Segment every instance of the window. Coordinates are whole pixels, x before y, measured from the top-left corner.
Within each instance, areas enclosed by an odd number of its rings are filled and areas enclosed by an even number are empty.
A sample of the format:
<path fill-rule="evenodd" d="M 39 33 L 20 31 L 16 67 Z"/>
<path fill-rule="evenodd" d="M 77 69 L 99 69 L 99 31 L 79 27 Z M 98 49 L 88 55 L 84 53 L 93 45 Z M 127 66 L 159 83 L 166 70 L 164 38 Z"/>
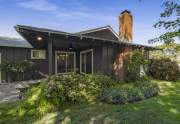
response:
<path fill-rule="evenodd" d="M 46 59 L 46 51 L 44 50 L 31 50 L 31 59 Z"/>
<path fill-rule="evenodd" d="M 56 52 L 56 73 L 68 73 L 75 72 L 76 66 L 76 57 L 75 52 Z"/>
<path fill-rule="evenodd" d="M 93 49 L 88 50 L 82 51 L 80 53 L 80 72 L 83 73 L 89 74 L 93 73 Z"/>

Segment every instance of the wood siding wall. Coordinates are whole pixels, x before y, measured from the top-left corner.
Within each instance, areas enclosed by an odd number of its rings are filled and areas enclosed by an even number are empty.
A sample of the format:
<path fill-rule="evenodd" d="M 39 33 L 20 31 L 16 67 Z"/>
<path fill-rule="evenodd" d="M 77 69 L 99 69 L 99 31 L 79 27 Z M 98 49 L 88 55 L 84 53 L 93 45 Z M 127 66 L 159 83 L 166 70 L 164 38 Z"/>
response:
<path fill-rule="evenodd" d="M 91 49 L 93 49 L 94 57 L 94 72 L 101 72 L 108 75 L 113 76 L 113 64 L 116 57 L 118 53 L 119 53 L 122 51 L 123 47 L 121 48 L 120 46 L 109 44 L 101 43 L 103 44 L 100 44 L 92 46 L 91 44 L 84 47 L 82 46 L 75 50 L 76 54 L 76 67 L 78 71 L 77 72 L 81 71 L 80 70 L 80 51 Z M 35 79 L 39 77 L 39 76 L 37 72 L 42 72 L 43 74 L 47 74 L 49 73 L 48 64 L 48 52 L 47 48 L 39 48 L 47 51 L 46 58 L 47 59 L 39 60 L 31 60 L 31 49 L 23 48 L 14 48 L 6 47 L 2 47 L 1 46 L 0 51 L 2 55 L 2 62 L 4 61 L 29 60 L 33 61 L 35 63 L 35 67 L 34 67 L 32 72 L 27 74 L 26 75 L 26 79 Z M 55 74 L 55 51 L 67 51 L 67 49 L 63 48 L 65 46 L 58 46 L 55 49 L 53 45 L 52 56 L 52 63 L 53 67 L 52 68 L 53 74 Z M 7 80 L 7 74 L 3 73 L 2 76 L 2 80 L 8 81 Z"/>
<path fill-rule="evenodd" d="M 20 48 L 4 47 L 0 47 L 1 56 L 2 58 L 1 57 L 1 62 L 19 61 L 24 60 L 29 60 L 35 63 L 35 67 L 33 68 L 31 72 L 27 72 L 25 75 L 25 79 L 29 80 L 30 79 L 35 79 L 40 77 L 40 76 L 37 72 L 39 71 L 45 73 L 43 74 L 48 74 L 48 63 L 47 59 L 43 60 L 31 60 L 31 49 L 25 48 Z M 2 72 L 1 76 L 2 82 L 13 81 L 15 81 L 15 77 L 12 79 L 8 79 L 8 77 L 7 73 L 3 72 Z"/>

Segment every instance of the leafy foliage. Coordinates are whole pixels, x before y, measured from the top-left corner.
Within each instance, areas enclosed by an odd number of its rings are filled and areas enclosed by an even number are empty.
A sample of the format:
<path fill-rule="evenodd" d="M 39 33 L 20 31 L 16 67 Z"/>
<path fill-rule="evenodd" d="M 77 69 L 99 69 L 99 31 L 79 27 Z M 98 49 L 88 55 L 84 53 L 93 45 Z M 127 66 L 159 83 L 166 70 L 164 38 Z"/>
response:
<path fill-rule="evenodd" d="M 142 82 L 143 81 L 139 81 L 135 83 L 125 84 L 124 86 L 119 84 L 119 86 L 117 85 L 108 89 L 103 91 L 101 96 L 101 98 L 100 96 L 101 101 L 109 103 L 118 104 L 122 104 L 135 102 L 147 98 L 157 95 L 159 91 L 159 88 L 157 84 L 148 81 Z"/>
<path fill-rule="evenodd" d="M 160 59 L 152 60 L 150 65 L 149 68 L 149 72 L 152 77 L 156 79 L 167 80 L 173 81 L 178 79 L 180 76 L 180 72 L 177 62 L 173 61 L 170 61 L 172 60 L 165 58 Z"/>
<path fill-rule="evenodd" d="M 161 20 L 154 25 L 155 28 L 162 28 L 162 27 L 167 30 L 169 30 L 168 32 L 162 35 L 158 38 L 153 39 L 149 41 L 149 43 L 154 42 L 164 41 L 165 44 L 169 44 L 174 42 L 174 38 L 176 37 L 180 37 L 180 18 L 179 20 L 180 14 L 180 6 L 178 0 L 167 0 L 163 3 L 164 11 L 160 14 Z"/>
<path fill-rule="evenodd" d="M 17 78 L 18 76 L 18 80 L 22 80 L 21 79 L 23 80 L 24 76 L 24 73 L 30 70 L 31 70 L 34 65 L 34 63 L 30 61 L 26 60 L 22 61 L 16 61 L 4 62 L 1 64 L 0 65 L 1 70 L 7 72 L 7 73 L 11 73 L 11 74 L 16 75 Z"/>
<path fill-rule="evenodd" d="M 69 75 L 63 75 L 53 76 L 48 79 L 48 83 L 46 88 L 47 90 L 47 95 L 49 99 L 53 101 L 53 103 L 57 104 L 62 103 L 62 104 L 67 103 L 78 103 L 86 101 L 91 100 L 96 97 L 100 93 L 102 89 L 106 88 L 114 84 L 115 82 L 109 77 L 101 74 L 85 75 L 76 74 L 73 74 Z"/>
<path fill-rule="evenodd" d="M 100 74 L 85 75 L 75 74 L 71 74 L 67 75 L 62 75 L 50 76 L 49 78 L 42 80 L 40 84 L 29 89 L 28 90 L 26 94 L 27 98 L 18 105 L 16 114 L 20 114 L 23 110 L 28 110 L 27 114 L 35 113 L 35 115 L 39 116 L 51 111 L 61 109 L 63 106 L 73 104 L 77 104 L 87 102 L 89 102 L 96 99 L 104 89 L 108 87 L 113 86 L 116 82 L 111 79 L 110 77 Z"/>
<path fill-rule="evenodd" d="M 153 59 L 160 59 L 165 57 L 170 59 L 171 61 L 175 61 L 179 64 L 177 65 L 180 65 L 180 58 L 179 60 L 180 56 L 180 44 L 173 43 L 169 44 L 164 44 L 156 47 L 161 49 L 163 50 L 155 51 L 151 51 L 150 54 L 150 58 Z"/>
<path fill-rule="evenodd" d="M 149 62 L 145 57 L 143 53 L 144 52 L 140 50 L 136 50 L 132 52 L 131 58 L 129 62 L 127 62 L 126 78 L 127 83 L 128 82 L 140 80 L 141 76 L 141 66 L 143 69 L 144 70 L 149 63 Z"/>

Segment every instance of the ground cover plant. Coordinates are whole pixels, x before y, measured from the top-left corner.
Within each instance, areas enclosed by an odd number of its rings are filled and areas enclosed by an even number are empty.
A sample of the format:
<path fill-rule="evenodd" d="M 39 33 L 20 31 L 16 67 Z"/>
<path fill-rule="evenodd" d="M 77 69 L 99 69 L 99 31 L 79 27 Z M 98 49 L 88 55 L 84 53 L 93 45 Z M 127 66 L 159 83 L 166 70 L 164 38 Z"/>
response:
<path fill-rule="evenodd" d="M 149 98 L 158 94 L 159 90 L 159 89 L 158 85 L 150 80 L 146 79 L 142 79 L 139 81 L 123 84 L 117 84 L 114 86 L 107 89 L 102 92 L 101 97 L 100 96 L 101 101 L 109 103 L 117 104 L 121 104 L 130 103 L 138 101 Z"/>

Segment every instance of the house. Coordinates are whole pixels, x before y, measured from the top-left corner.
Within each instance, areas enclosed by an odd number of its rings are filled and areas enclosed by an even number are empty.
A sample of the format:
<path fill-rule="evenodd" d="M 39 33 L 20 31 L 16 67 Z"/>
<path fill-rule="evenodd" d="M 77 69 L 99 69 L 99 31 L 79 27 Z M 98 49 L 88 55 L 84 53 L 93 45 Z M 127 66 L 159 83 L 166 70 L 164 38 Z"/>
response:
<path fill-rule="evenodd" d="M 132 21 L 132 15 L 129 11 L 125 11 L 121 13 L 120 20 L 124 15 L 125 19 L 129 17 L 130 20 L 119 21 L 126 24 L 120 24 L 120 31 L 121 37 L 109 26 L 106 26 L 94 29 L 84 31 L 76 33 L 70 33 L 59 31 L 42 28 L 20 25 L 15 26 L 16 31 L 27 41 L 26 43 L 15 40 L 11 43 L 5 42 L 5 46 L 1 45 L 1 61 L 6 61 L 18 59 L 19 60 L 23 60 L 27 59 L 35 62 L 36 66 L 35 70 L 44 74 L 51 75 L 56 74 L 73 73 L 84 73 L 88 74 L 96 72 L 101 72 L 105 74 L 113 76 L 114 74 L 118 75 L 120 80 L 123 80 L 124 76 L 123 67 L 123 56 L 130 51 L 134 49 L 140 48 L 145 50 L 146 56 L 148 56 L 148 51 L 154 49 L 153 47 L 146 46 L 135 44 L 131 42 L 126 42 L 125 40 L 121 40 L 123 36 L 129 41 L 132 35 L 132 28 L 131 26 L 131 30 L 127 30 L 126 21 L 127 21 L 129 25 L 129 21 Z M 116 59 L 119 55 L 120 59 Z M 117 69 L 119 71 L 113 71 Z M 130 24 L 132 27 L 132 22 Z M 28 77 L 31 78 L 31 76 Z"/>

